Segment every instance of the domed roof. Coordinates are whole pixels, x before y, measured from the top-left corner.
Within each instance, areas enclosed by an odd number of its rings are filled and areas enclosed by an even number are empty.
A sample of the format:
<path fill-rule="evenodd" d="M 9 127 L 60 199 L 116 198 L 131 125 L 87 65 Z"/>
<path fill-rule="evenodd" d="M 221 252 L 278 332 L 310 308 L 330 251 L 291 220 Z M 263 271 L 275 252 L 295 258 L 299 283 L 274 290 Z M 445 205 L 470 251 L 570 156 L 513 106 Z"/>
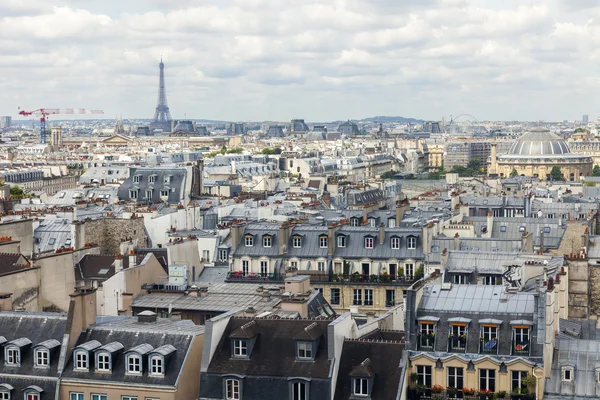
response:
<path fill-rule="evenodd" d="M 570 150 L 566 142 L 559 136 L 542 127 L 538 127 L 532 129 L 527 133 L 518 138 L 511 148 L 509 154 L 513 155 L 530 156 L 546 156 L 544 155 L 554 156 L 564 154 L 569 154 Z"/>

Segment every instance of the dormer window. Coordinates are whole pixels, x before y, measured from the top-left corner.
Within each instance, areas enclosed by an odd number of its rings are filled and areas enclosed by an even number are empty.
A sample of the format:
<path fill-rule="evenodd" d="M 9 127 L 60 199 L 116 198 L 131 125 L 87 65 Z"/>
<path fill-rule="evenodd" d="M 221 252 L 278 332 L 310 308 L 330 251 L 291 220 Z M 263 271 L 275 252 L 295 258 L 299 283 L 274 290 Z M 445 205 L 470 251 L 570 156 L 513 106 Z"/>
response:
<path fill-rule="evenodd" d="M 141 357 L 138 355 L 128 355 L 127 358 L 127 373 L 132 374 L 141 374 L 142 372 L 142 368 Z"/>
<path fill-rule="evenodd" d="M 142 176 L 138 175 L 134 175 L 133 180 L 134 183 L 139 183 L 140 181 L 140 177 Z"/>
<path fill-rule="evenodd" d="M 410 249 L 416 249 L 417 245 L 417 238 L 413 236 L 408 236 L 407 239 L 407 248 Z"/>
<path fill-rule="evenodd" d="M 247 344 L 247 340 L 235 339 L 233 342 L 233 353 L 234 357 L 247 357 L 247 350 L 248 352 Z"/>
<path fill-rule="evenodd" d="M 5 364 L 8 366 L 16 366 L 20 365 L 20 348 L 16 347 L 7 347 L 5 350 Z"/>
<path fill-rule="evenodd" d="M 151 183 L 155 183 L 156 179 L 156 175 L 150 175 L 148 178 L 148 182 Z"/>
<path fill-rule="evenodd" d="M 350 222 L 350 226 L 354 226 L 353 227 L 359 226 L 359 219 L 357 218 L 351 218 Z"/>
<path fill-rule="evenodd" d="M 150 359 L 150 374 L 153 375 L 164 375 L 164 373 L 163 358 L 159 356 L 152 356 Z"/>
<path fill-rule="evenodd" d="M 363 361 L 350 372 L 350 376 L 352 380 L 352 393 L 353 397 L 361 397 L 367 398 L 371 396 L 372 387 L 376 370 L 371 360 L 368 358 Z"/>
<path fill-rule="evenodd" d="M 254 237 L 251 235 L 246 235 L 245 238 L 245 246 L 248 247 L 252 247 L 253 245 L 253 241 Z"/>
<path fill-rule="evenodd" d="M 392 237 L 391 240 L 391 248 L 394 249 L 400 249 L 400 238 L 398 237 Z"/>
<path fill-rule="evenodd" d="M 301 248 L 302 243 L 302 239 L 301 236 L 297 235 L 295 236 L 293 236 L 293 247 L 296 248 Z"/>
<path fill-rule="evenodd" d="M 80 370 L 87 370 L 88 368 L 88 352 L 83 350 L 80 350 L 75 352 L 75 369 Z"/>
<path fill-rule="evenodd" d="M 563 366 L 561 370 L 562 374 L 562 380 L 566 382 L 570 382 L 573 381 L 574 377 L 574 368 L 571 366 L 565 366 L 564 368 Z"/>
<path fill-rule="evenodd" d="M 263 236 L 263 247 L 268 248 L 270 248 L 272 245 L 272 236 L 268 235 L 264 235 L 266 236 Z"/>
<path fill-rule="evenodd" d="M 346 236 L 344 235 L 338 235 L 337 240 L 337 246 L 340 248 L 345 248 L 346 246 Z"/>
<path fill-rule="evenodd" d="M 353 384 L 353 395 L 356 396 L 364 397 L 368 396 L 368 379 L 366 378 L 353 378 L 354 383 Z"/>
<path fill-rule="evenodd" d="M 326 235 L 322 235 L 320 236 L 319 237 L 319 247 L 322 248 L 328 248 L 328 236 Z"/>
<path fill-rule="evenodd" d="M 531 326 L 527 325 L 513 325 L 513 355 L 529 355 L 530 351 L 530 330 Z"/>
<path fill-rule="evenodd" d="M 12 385 L 5 383 L 1 384 L 0 385 L 0 400 L 10 400 L 11 398 L 11 391 L 15 390 L 14 389 Z"/>
<path fill-rule="evenodd" d="M 97 371 L 108 372 L 111 370 L 110 365 L 110 354 L 106 353 L 101 353 L 97 355 L 97 362 L 96 367 Z"/>
<path fill-rule="evenodd" d="M 313 350 L 313 342 L 304 341 L 300 341 L 298 342 L 297 343 L 297 358 L 300 360 L 312 360 L 314 359 Z"/>
<path fill-rule="evenodd" d="M 374 238 L 372 237 L 365 237 L 365 248 L 368 249 L 373 249 L 374 245 Z"/>
<path fill-rule="evenodd" d="M 34 385 L 32 385 L 23 390 L 25 400 L 40 400 L 40 396 L 43 391 L 41 387 Z"/>
<path fill-rule="evenodd" d="M 49 351 L 46 349 L 37 349 L 35 352 L 35 366 L 38 367 L 48 367 L 49 365 Z"/>

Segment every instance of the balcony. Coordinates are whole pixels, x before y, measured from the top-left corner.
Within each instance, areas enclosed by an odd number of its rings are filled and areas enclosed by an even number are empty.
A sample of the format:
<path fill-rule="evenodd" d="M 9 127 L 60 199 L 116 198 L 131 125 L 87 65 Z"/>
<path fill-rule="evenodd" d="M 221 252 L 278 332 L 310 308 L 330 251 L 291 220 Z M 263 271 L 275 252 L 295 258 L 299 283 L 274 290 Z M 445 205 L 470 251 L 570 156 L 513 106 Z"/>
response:
<path fill-rule="evenodd" d="M 230 272 L 227 274 L 226 281 L 231 282 L 261 282 L 270 281 L 279 282 L 284 280 L 284 277 L 278 274 L 272 273 L 268 274 L 264 274 L 249 273 L 245 275 L 238 271 Z"/>
<path fill-rule="evenodd" d="M 330 281 L 332 282 L 348 284 L 356 283 L 375 284 L 402 285 L 410 285 L 416 281 L 415 277 L 401 276 L 396 276 L 385 274 L 375 275 L 377 274 L 370 274 L 372 275 L 355 273 L 350 275 L 338 274 L 332 274 Z"/>
<path fill-rule="evenodd" d="M 456 335 L 450 335 L 448 339 L 448 350 L 449 352 L 460 353 L 464 353 L 466 350 L 466 344 L 467 340 L 466 335 L 454 336 Z"/>
<path fill-rule="evenodd" d="M 517 341 L 513 340 L 512 345 L 512 355 L 529 356 L 530 354 L 530 341 Z"/>
<path fill-rule="evenodd" d="M 418 333 L 420 334 L 417 334 L 417 350 L 427 350 L 432 351 L 434 347 L 435 341 L 435 333 L 423 334 Z"/>
<path fill-rule="evenodd" d="M 465 393 L 461 390 L 450 388 L 440 391 L 435 391 L 435 387 L 429 388 L 424 387 L 416 388 L 408 388 L 407 399 L 410 400 L 433 399 L 447 400 L 454 399 L 477 400 L 491 400 L 495 399 L 516 400 L 534 400 L 536 396 L 525 394 L 508 393 L 504 391 L 494 393 L 492 392 L 488 392 L 484 394 L 472 389 L 472 391 Z"/>
<path fill-rule="evenodd" d="M 489 340 L 484 339 L 480 339 L 480 345 L 479 352 L 482 354 L 498 354 L 498 339 L 494 338 Z"/>

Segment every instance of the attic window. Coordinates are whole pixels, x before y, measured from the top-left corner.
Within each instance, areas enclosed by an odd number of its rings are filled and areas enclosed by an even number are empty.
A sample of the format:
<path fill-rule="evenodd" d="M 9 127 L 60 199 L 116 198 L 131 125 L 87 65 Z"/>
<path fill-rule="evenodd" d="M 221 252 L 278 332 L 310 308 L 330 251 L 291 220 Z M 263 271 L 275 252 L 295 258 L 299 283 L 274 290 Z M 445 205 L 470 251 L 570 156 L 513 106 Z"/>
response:
<path fill-rule="evenodd" d="M 272 247 L 272 238 L 270 235 L 266 235 L 264 236 L 263 237 L 263 247 L 268 248 Z"/>
<path fill-rule="evenodd" d="M 314 359 L 313 350 L 313 342 L 305 341 L 299 341 L 297 344 L 297 358 L 300 360 L 312 360 Z"/>
<path fill-rule="evenodd" d="M 35 353 L 35 366 L 38 367 L 48 367 L 49 365 L 49 351 L 46 349 L 37 349 Z"/>
<path fill-rule="evenodd" d="M 365 248 L 368 249 L 373 249 L 374 245 L 374 238 L 372 237 L 365 237 Z"/>
<path fill-rule="evenodd" d="M 109 269 L 103 268 L 105 269 L 101 269 L 98 271 L 98 275 L 106 275 L 109 271 Z"/>
<path fill-rule="evenodd" d="M 319 236 L 319 247 L 322 248 L 327 248 L 328 246 L 328 236 L 326 235 L 323 235 Z"/>
<path fill-rule="evenodd" d="M 54 245 L 56 241 L 56 238 L 50 238 L 48 244 L 50 245 Z"/>
<path fill-rule="evenodd" d="M 245 246 L 248 247 L 252 247 L 253 245 L 253 236 L 251 235 L 246 235 L 245 238 Z"/>
<path fill-rule="evenodd" d="M 368 379 L 366 378 L 354 378 L 353 381 L 354 381 L 353 386 L 353 395 L 355 396 L 359 396 L 364 397 L 368 396 Z"/>
<path fill-rule="evenodd" d="M 163 358 L 159 356 L 152 356 L 150 359 L 150 374 L 153 375 L 157 375 L 161 376 L 164 375 L 164 370 L 163 366 L 164 362 L 163 363 Z"/>
<path fill-rule="evenodd" d="M 519 232 L 525 232 L 525 228 L 526 230 L 525 226 L 520 226 L 519 228 Z"/>
<path fill-rule="evenodd" d="M 500 228 L 500 232 L 506 232 L 507 227 L 505 226 L 501 226 Z"/>
<path fill-rule="evenodd" d="M 413 236 L 409 236 L 408 238 L 407 236 L 407 245 L 408 249 L 416 249 L 417 243 L 417 238 Z"/>
<path fill-rule="evenodd" d="M 544 227 L 544 230 L 543 228 L 544 233 L 550 233 L 551 229 L 550 227 Z"/>
<path fill-rule="evenodd" d="M 233 347 L 234 351 L 233 353 L 234 357 L 247 357 L 247 352 L 248 348 L 246 340 L 236 339 L 235 341 L 234 339 Z"/>
<path fill-rule="evenodd" d="M 141 357 L 138 355 L 131 355 L 127 356 L 127 373 L 132 374 L 141 374 L 142 372 Z"/>
<path fill-rule="evenodd" d="M 5 351 L 5 364 L 8 366 L 16 366 L 20 365 L 21 360 L 20 359 L 20 349 L 16 347 L 8 347 Z"/>
<path fill-rule="evenodd" d="M 293 237 L 293 247 L 296 248 L 301 248 L 302 239 L 301 236 L 297 235 Z"/>
<path fill-rule="evenodd" d="M 574 368 L 570 366 L 568 366 L 562 368 L 562 380 L 566 382 L 571 382 L 574 378 Z"/>

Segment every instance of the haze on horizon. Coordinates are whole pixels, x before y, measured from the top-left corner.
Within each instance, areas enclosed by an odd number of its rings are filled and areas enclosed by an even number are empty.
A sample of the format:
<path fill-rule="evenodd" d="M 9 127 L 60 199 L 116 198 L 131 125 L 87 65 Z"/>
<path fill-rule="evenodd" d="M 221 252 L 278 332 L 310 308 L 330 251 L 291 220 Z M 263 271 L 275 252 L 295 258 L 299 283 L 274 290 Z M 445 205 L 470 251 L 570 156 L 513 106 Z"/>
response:
<path fill-rule="evenodd" d="M 580 119 L 583 113 L 596 119 L 600 105 L 600 0 L 561 0 L 539 1 L 517 0 L 331 0 L 314 1 L 282 0 L 148 0 L 143 2 L 104 0 L 1 0 L 0 13 L 0 115 L 17 116 L 17 107 L 30 110 L 42 107 L 103 109 L 108 117 L 120 114 L 125 118 L 152 118 L 158 92 L 158 63 L 162 55 L 165 64 L 167 95 L 173 119 L 188 118 L 223 120 L 286 120 L 303 117 L 308 121 L 325 121 L 386 115 L 433 119 L 468 113 L 482 120 L 547 120 Z"/>

